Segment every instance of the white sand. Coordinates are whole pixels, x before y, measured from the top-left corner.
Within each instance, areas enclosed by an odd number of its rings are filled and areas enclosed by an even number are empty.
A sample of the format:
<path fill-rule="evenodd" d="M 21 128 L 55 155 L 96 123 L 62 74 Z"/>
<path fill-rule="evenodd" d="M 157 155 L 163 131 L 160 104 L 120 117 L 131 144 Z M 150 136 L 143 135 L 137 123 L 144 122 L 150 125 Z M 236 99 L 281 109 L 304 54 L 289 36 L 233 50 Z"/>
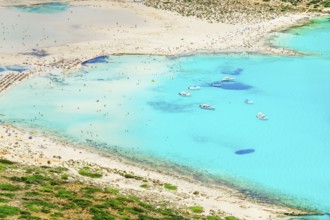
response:
<path fill-rule="evenodd" d="M 31 14 L 4 8 L 0 8 L 0 20 L 8 22 L 1 24 L 4 34 L 4 40 L 0 41 L 1 63 L 6 64 L 14 64 L 26 62 L 32 64 L 37 60 L 47 63 L 52 63 L 54 59 L 87 59 L 102 54 L 115 54 L 120 53 L 176 55 L 200 52 L 242 52 L 285 53 L 285 50 L 272 48 L 265 45 L 263 40 L 274 30 L 292 25 L 316 14 L 297 14 L 278 17 L 266 22 L 257 24 L 238 24 L 234 25 L 218 23 L 211 23 L 191 17 L 183 17 L 175 13 L 147 7 L 140 3 L 135 3 L 130 1 L 124 2 L 98 1 L 74 1 L 70 3 L 74 6 L 65 12 L 50 14 Z M 17 52 L 27 52 L 33 48 L 45 48 L 52 55 L 41 59 L 17 54 Z M 8 4 L 8 2 L 0 2 L 0 6 Z M 28 24 L 28 28 L 22 28 Z"/>
<path fill-rule="evenodd" d="M 0 30 L 4 32 L 4 40 L 0 40 L 0 65 L 27 64 L 34 68 L 33 74 L 56 70 L 64 73 L 80 67 L 80 62 L 102 54 L 116 54 L 121 53 L 175 55 L 203 52 L 211 53 L 224 52 L 237 52 L 242 53 L 251 52 L 281 54 L 292 53 L 283 49 L 270 48 L 265 42 L 274 30 L 290 26 L 304 19 L 314 16 L 313 14 L 298 14 L 279 17 L 263 23 L 247 25 L 239 24 L 233 25 L 218 23 L 210 23 L 190 17 L 183 17 L 175 13 L 149 8 L 139 3 L 129 2 L 94 1 L 71 1 L 72 6 L 68 11 L 50 15 L 24 13 L 0 7 L 0 20 L 7 22 L 0 25 Z M 224 211 L 223 215 L 233 215 L 242 219 L 278 219 L 284 212 L 293 212 L 290 209 L 266 205 L 262 205 L 247 199 L 234 190 L 225 187 L 213 186 L 207 186 L 186 178 L 135 165 L 117 158 L 103 155 L 58 141 L 40 134 L 29 139 L 29 133 L 4 125 L 0 127 L 0 156 L 25 163 L 46 164 L 48 160 L 54 165 L 59 164 L 70 167 L 74 173 L 85 163 L 93 163 L 108 168 L 128 171 L 156 182 L 170 183 L 179 187 L 177 191 L 166 191 L 158 184 L 153 185 L 147 190 L 140 187 L 141 181 L 124 178 L 110 170 L 106 177 L 100 180 L 101 184 L 115 185 L 127 193 L 131 191 L 152 200 L 165 201 L 175 206 L 202 205 L 205 209 L 207 215 L 212 209 L 216 214 L 219 210 Z M 39 58 L 27 55 L 17 54 L 23 52 L 29 52 L 32 48 L 45 49 L 50 55 L 43 58 Z M 2 0 L 0 6 L 15 4 L 20 4 L 22 1 Z M 193 191 L 198 191 L 199 195 L 194 195 Z M 28 2 L 45 2 L 36 0 Z M 72 159 L 80 164 L 72 163 Z"/>

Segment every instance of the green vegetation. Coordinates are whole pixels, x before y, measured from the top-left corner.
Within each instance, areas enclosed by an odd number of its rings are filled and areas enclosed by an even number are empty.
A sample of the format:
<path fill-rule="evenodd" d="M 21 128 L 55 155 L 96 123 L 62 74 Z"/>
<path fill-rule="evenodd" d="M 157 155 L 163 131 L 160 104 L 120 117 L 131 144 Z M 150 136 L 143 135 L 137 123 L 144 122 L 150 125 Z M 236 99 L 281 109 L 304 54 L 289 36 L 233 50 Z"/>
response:
<path fill-rule="evenodd" d="M 7 203 L 11 200 L 5 198 L 1 198 L 0 196 L 0 203 Z"/>
<path fill-rule="evenodd" d="M 207 216 L 207 218 L 205 219 L 210 220 L 223 220 L 219 217 L 215 216 Z"/>
<path fill-rule="evenodd" d="M 0 164 L 8 165 L 12 165 L 16 163 L 15 162 L 5 159 L 0 159 Z"/>
<path fill-rule="evenodd" d="M 84 168 L 79 170 L 78 172 L 80 175 L 92 178 L 101 178 L 102 176 L 102 174 L 95 172 L 91 172 L 88 167 L 84 167 Z"/>
<path fill-rule="evenodd" d="M 133 174 L 125 172 L 118 172 L 118 174 L 126 178 L 131 179 L 139 180 L 143 180 L 143 178 L 139 176 L 137 176 Z"/>
<path fill-rule="evenodd" d="M 15 164 L 15 163 L 6 159 L 1 159 L 0 157 L 0 172 L 2 172 L 6 171 L 8 165 L 11 165 Z"/>
<path fill-rule="evenodd" d="M 145 188 L 145 189 L 149 188 L 149 185 L 147 184 L 141 184 L 140 186 L 141 188 Z"/>
<path fill-rule="evenodd" d="M 2 172 L 6 171 L 7 167 L 6 165 L 0 164 L 0 172 Z"/>
<path fill-rule="evenodd" d="M 188 208 L 194 213 L 202 213 L 204 211 L 203 207 L 199 206 L 192 206 Z"/>
<path fill-rule="evenodd" d="M 19 208 L 11 206 L 5 205 L 1 206 L 0 207 L 0 218 L 5 218 L 7 217 L 16 215 L 20 213 L 21 212 Z"/>
<path fill-rule="evenodd" d="M 202 216 L 203 208 L 197 206 L 187 208 L 193 212 L 193 214 L 188 214 L 187 209 L 177 210 L 168 208 L 168 204 L 151 204 L 131 195 L 125 195 L 115 188 L 108 188 L 104 189 L 95 185 L 74 181 L 75 177 L 71 176 L 67 169 L 59 167 L 39 167 L 16 164 L 5 161 L 6 171 L 1 173 L 0 180 L 0 219 L 20 219 L 37 220 L 50 219 L 54 220 L 67 219 L 89 219 L 96 220 L 125 219 L 142 219 L 146 220 L 161 219 L 197 219 L 220 220 L 220 217 L 212 216 Z M 135 178 L 141 179 L 142 184 L 141 187 L 146 188 L 150 187 L 145 179 L 131 174 Z M 84 167 L 82 173 L 95 177 L 94 173 L 91 169 Z M 164 184 L 164 188 L 176 191 L 177 187 L 170 184 Z M 235 218 L 229 218 L 226 220 L 232 220 Z M 73 181 L 67 181 L 68 178 Z"/>
<path fill-rule="evenodd" d="M 113 194 L 118 194 L 119 192 L 119 190 L 117 189 L 112 188 L 108 188 L 107 187 L 106 192 Z"/>
<path fill-rule="evenodd" d="M 330 7 L 330 0 L 328 0 L 321 3 L 324 7 Z"/>
<path fill-rule="evenodd" d="M 0 186 L 0 190 L 9 191 L 17 191 L 19 188 L 19 186 L 14 185 L 6 183 L 1 183 Z"/>
<path fill-rule="evenodd" d="M 172 190 L 177 190 L 177 186 L 172 185 L 168 183 L 165 183 L 164 186 L 165 189 Z"/>
<path fill-rule="evenodd" d="M 69 176 L 68 174 L 62 174 L 61 177 L 61 179 L 66 180 L 68 180 Z"/>
<path fill-rule="evenodd" d="M 225 220 L 238 220 L 238 219 L 232 216 L 227 216 L 229 217 L 225 217 Z"/>

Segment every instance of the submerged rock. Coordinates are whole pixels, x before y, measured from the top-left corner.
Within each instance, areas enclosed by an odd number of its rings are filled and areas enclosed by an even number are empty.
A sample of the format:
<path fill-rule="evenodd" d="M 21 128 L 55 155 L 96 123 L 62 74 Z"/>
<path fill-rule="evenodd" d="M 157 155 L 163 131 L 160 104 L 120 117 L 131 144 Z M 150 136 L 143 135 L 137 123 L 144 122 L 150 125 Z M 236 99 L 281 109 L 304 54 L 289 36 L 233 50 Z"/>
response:
<path fill-rule="evenodd" d="M 236 150 L 235 154 L 240 155 L 248 154 L 253 153 L 256 151 L 253 149 L 242 149 L 237 151 Z"/>

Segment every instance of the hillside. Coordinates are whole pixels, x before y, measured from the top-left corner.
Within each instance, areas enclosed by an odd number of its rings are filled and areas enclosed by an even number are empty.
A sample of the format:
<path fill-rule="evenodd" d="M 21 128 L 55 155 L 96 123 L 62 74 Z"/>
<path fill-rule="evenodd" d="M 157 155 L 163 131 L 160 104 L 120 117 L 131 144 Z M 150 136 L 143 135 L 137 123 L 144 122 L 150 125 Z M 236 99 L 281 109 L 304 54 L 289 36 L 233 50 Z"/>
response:
<path fill-rule="evenodd" d="M 159 204 L 147 202 L 134 195 L 120 192 L 120 189 L 110 188 L 103 188 L 101 186 L 83 181 L 77 176 L 70 174 L 69 169 L 64 167 L 35 166 L 19 164 L 4 159 L 0 159 L 0 219 L 29 219 L 33 220 L 50 219 L 56 220 L 61 219 L 88 219 L 99 220 L 122 219 L 142 219 L 146 220 L 159 219 L 198 219 L 219 220 L 223 218 L 212 216 L 206 216 L 200 215 L 203 211 L 202 207 L 195 206 L 189 207 L 185 210 L 180 209 L 175 209 L 168 204 Z M 86 168 L 78 173 L 83 176 L 91 178 L 100 178 L 101 174 L 88 171 Z M 175 190 L 173 186 L 163 186 L 169 190 Z M 234 217 L 225 217 L 226 220 L 234 220 Z M 146 183 L 140 187 L 147 187 Z"/>
<path fill-rule="evenodd" d="M 211 22 L 218 22 L 234 24 L 239 23 L 257 23 L 271 19 L 276 16 L 282 15 L 288 12 L 303 12 L 307 11 L 316 12 L 324 11 L 324 8 L 330 7 L 330 0 L 219 0 L 146 0 L 145 5 L 156 8 L 178 12 L 180 14 L 186 16 L 194 16 L 198 18 L 205 19 Z"/>

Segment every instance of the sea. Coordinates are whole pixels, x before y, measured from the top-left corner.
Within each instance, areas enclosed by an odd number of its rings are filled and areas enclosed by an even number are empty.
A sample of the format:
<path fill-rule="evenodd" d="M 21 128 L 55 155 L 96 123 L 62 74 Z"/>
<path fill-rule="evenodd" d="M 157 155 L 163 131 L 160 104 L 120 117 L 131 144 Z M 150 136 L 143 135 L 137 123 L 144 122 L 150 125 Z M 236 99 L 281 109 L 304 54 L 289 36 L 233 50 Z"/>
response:
<path fill-rule="evenodd" d="M 56 71 L 42 74 L 21 83 L 0 96 L 1 123 L 10 124 L 28 129 L 55 135 L 75 143 L 79 143 L 141 161 L 160 166 L 165 164 L 194 173 L 198 173 L 232 186 L 251 196 L 271 202 L 284 204 L 322 212 L 324 216 L 303 217 L 306 219 L 329 219 L 326 213 L 330 212 L 330 111 L 330 20 L 326 18 L 317 18 L 307 25 L 293 28 L 277 34 L 271 43 L 275 46 L 294 50 L 300 52 L 300 56 L 283 56 L 252 54 L 196 54 L 184 56 L 122 55 L 103 56 L 84 63 L 83 68 L 73 73 L 64 74 Z M 200 108 L 208 104 L 211 108 Z"/>

